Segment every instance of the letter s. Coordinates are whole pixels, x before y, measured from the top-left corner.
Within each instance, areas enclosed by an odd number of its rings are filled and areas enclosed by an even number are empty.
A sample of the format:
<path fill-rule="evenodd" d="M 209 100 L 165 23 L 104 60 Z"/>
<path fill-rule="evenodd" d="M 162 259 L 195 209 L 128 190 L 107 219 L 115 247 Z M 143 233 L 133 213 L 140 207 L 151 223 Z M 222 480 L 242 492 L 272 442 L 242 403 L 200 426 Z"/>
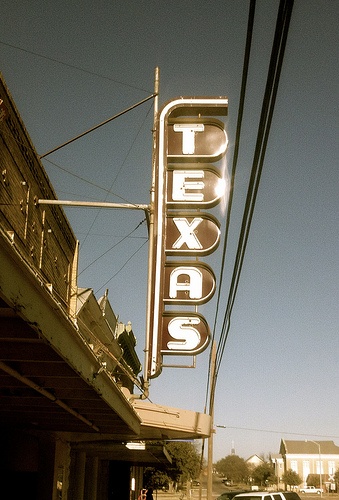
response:
<path fill-rule="evenodd" d="M 199 331 L 192 325 L 200 325 L 200 318 L 194 317 L 186 316 L 188 317 L 180 317 L 174 318 L 169 322 L 168 327 L 168 331 L 170 336 L 175 339 L 178 339 L 178 341 L 171 341 L 167 343 L 168 350 L 180 350 L 187 351 L 196 349 L 199 344 L 201 339 Z"/>

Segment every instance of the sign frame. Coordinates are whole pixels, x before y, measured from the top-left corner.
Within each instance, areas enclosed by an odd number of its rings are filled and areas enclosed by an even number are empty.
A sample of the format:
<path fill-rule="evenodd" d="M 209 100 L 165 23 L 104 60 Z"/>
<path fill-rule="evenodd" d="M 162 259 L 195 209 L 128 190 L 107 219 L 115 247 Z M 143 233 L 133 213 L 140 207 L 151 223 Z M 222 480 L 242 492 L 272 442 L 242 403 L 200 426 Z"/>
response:
<path fill-rule="evenodd" d="M 164 352 L 162 348 L 162 330 L 163 316 L 169 314 L 164 309 L 163 298 L 164 274 L 165 258 L 166 205 L 167 165 L 172 163 L 175 169 L 183 159 L 175 156 L 168 157 L 168 125 L 171 120 L 182 124 L 197 123 L 219 123 L 214 117 L 227 115 L 228 101 L 227 97 L 180 97 L 166 103 L 160 111 L 157 123 L 157 139 L 156 144 L 157 152 L 155 176 L 155 196 L 154 203 L 153 244 L 152 253 L 153 257 L 152 268 L 150 273 L 152 290 L 148 299 L 148 327 L 147 335 L 148 339 L 147 354 L 147 372 L 148 378 L 155 378 L 161 373 L 162 365 L 162 356 Z M 221 153 L 217 155 L 209 155 L 203 158 L 204 164 L 218 160 L 225 155 L 227 147 L 227 136 L 225 131 L 225 142 L 222 147 Z M 192 171 L 192 159 L 195 163 L 199 157 L 196 155 L 189 158 L 185 157 L 188 164 L 184 166 L 188 171 Z M 175 208 L 180 208 L 174 203 L 168 206 L 170 213 Z M 174 354 L 195 354 L 192 352 L 183 353 L 179 350 Z M 193 208 L 186 205 L 185 210 Z M 204 342 L 204 348 L 207 347 L 208 342 Z M 223 131 L 224 124 L 220 122 Z M 203 164 L 199 163 L 200 169 Z M 210 166 L 213 171 L 214 166 Z M 197 350 L 201 352 L 202 348 Z"/>

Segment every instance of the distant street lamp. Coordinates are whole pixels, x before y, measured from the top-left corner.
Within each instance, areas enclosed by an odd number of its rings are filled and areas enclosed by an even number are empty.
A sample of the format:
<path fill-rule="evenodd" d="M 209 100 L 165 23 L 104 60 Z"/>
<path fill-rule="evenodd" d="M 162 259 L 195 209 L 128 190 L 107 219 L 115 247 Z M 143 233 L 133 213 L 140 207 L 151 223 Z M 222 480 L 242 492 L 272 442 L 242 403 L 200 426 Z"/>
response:
<path fill-rule="evenodd" d="M 311 442 L 317 445 L 318 446 L 319 460 L 319 470 L 320 488 L 320 494 L 322 498 L 322 474 L 321 457 L 321 450 L 320 443 L 312 440 L 305 440 Z"/>

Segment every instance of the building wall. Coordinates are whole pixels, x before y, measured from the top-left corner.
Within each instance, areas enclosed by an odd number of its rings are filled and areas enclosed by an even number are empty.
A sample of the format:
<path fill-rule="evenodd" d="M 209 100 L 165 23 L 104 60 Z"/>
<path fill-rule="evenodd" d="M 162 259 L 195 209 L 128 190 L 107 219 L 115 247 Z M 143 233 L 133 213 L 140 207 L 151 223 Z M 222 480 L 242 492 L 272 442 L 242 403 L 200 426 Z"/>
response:
<path fill-rule="evenodd" d="M 68 311 L 71 291 L 72 268 L 75 256 L 77 243 L 74 235 L 62 210 L 59 206 L 44 206 L 37 203 L 38 199 L 55 199 L 56 196 L 37 154 L 6 87 L 0 77 L 0 99 L 2 103 L 0 143 L 0 163 L 1 167 L 0 190 L 0 226 L 28 263 L 37 273 L 45 284 L 50 287 L 64 306 Z"/>
<path fill-rule="evenodd" d="M 320 455 L 320 460 L 318 455 L 311 454 L 307 455 L 287 454 L 285 457 L 285 470 L 293 469 L 303 480 L 303 484 L 306 484 L 309 474 L 317 475 L 322 474 L 322 480 L 325 482 L 331 482 L 331 478 L 339 467 L 339 455 Z M 321 464 L 321 470 L 320 467 L 320 462 Z"/>
<path fill-rule="evenodd" d="M 2 435 L 0 442 L 1 450 L 0 473 L 1 483 L 11 494 L 11 498 L 25 498 L 25 500 L 44 500 L 52 498 L 54 466 L 54 457 L 55 445 L 54 440 L 49 438 L 47 435 L 21 432 L 17 430 L 12 432 L 8 431 Z"/>

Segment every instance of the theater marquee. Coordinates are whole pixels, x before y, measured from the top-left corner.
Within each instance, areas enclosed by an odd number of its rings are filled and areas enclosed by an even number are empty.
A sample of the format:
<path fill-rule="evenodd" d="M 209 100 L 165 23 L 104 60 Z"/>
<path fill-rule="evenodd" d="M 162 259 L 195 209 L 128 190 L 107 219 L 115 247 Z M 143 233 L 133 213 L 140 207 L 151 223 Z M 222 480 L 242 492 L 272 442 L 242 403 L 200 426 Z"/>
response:
<path fill-rule="evenodd" d="M 209 327 L 204 317 L 197 312 L 197 306 L 210 300 L 216 288 L 215 275 L 209 265 L 198 258 L 212 253 L 218 247 L 220 236 L 220 226 L 218 221 L 208 210 L 217 205 L 225 194 L 225 184 L 221 168 L 216 165 L 225 155 L 228 141 L 223 122 L 215 117 L 227 115 L 228 99 L 221 97 L 215 98 L 179 98 L 166 104 L 160 112 L 157 127 L 157 156 L 155 178 L 154 218 L 152 226 L 152 248 L 153 262 L 151 270 L 151 283 L 148 307 L 148 335 L 149 339 L 148 354 L 148 376 L 153 379 L 161 373 L 163 355 L 194 355 L 200 353 L 208 346 L 210 334 Z"/>

